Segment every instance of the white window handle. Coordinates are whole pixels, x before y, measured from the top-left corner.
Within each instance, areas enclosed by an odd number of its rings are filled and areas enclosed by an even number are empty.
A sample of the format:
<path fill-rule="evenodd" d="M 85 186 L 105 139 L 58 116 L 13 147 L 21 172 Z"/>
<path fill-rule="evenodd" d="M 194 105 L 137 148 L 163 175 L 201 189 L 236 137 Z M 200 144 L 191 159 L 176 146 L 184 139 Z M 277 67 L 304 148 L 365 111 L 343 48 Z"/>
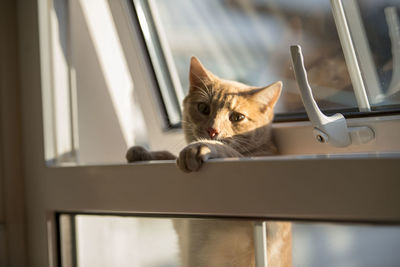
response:
<path fill-rule="evenodd" d="M 314 128 L 313 134 L 318 141 L 322 143 L 328 143 L 336 147 L 345 147 L 351 144 L 364 144 L 374 139 L 374 133 L 372 129 L 367 126 L 352 127 L 348 127 L 344 117 L 340 112 L 332 116 L 327 116 L 322 113 L 313 97 L 311 88 L 308 82 L 306 70 L 305 70 L 303 57 L 300 46 L 295 45 L 290 47 L 294 72 L 301 95 L 302 100 L 309 118 Z"/>

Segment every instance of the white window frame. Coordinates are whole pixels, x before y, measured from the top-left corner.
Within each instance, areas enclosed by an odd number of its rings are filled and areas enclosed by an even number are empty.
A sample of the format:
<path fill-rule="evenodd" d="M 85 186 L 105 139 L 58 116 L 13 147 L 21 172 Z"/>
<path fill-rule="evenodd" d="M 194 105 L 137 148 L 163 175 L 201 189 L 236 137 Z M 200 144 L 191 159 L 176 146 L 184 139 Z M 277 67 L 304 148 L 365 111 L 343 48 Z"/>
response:
<path fill-rule="evenodd" d="M 67 212 L 102 213 L 112 214 L 183 215 L 236 217 L 258 219 L 277 219 L 400 224 L 400 171 L 398 142 L 399 117 L 355 120 L 349 124 L 373 123 L 378 138 L 366 149 L 370 153 L 356 154 L 342 154 L 349 152 L 359 152 L 359 148 L 349 148 L 335 151 L 338 155 L 330 154 L 330 148 L 316 143 L 311 134 L 311 126 L 307 123 L 288 123 L 275 125 L 277 143 L 289 154 L 304 154 L 295 156 L 281 156 L 253 159 L 234 159 L 214 160 L 206 164 L 199 173 L 185 174 L 177 169 L 174 162 L 167 162 L 102 166 L 49 167 L 45 165 L 42 95 L 48 77 L 40 43 L 47 39 L 42 35 L 46 14 L 42 12 L 49 7 L 50 0 L 18 0 L 19 32 L 20 81 L 22 110 L 23 164 L 25 188 L 26 218 L 28 262 L 30 266 L 57 266 L 56 236 L 57 232 L 55 220 L 57 213 Z M 137 53 L 133 61 L 139 74 L 136 81 L 146 88 L 154 88 L 154 83 L 148 70 L 149 62 L 144 56 L 144 48 L 136 45 Z M 295 144 L 301 144 L 305 150 L 290 153 Z M 151 133 L 159 137 L 164 136 L 161 127 Z M 156 110 L 149 109 L 150 116 L 158 117 Z M 391 127 L 387 132 L 379 128 Z M 109 1 L 112 6 L 118 1 Z M 318 156 L 314 153 L 325 153 Z M 305 153 L 313 154 L 306 157 Z"/>

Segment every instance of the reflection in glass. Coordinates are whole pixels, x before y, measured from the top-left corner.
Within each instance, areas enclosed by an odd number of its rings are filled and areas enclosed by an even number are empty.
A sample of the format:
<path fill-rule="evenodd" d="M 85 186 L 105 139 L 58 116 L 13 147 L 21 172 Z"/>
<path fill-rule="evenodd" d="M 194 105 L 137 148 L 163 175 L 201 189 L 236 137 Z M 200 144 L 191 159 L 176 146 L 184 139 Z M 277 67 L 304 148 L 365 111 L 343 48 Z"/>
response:
<path fill-rule="evenodd" d="M 324 109 L 333 109 L 352 108 L 357 106 L 349 76 L 331 12 L 329 0 L 320 1 L 314 0 L 301 1 L 289 0 L 282 1 L 262 0 L 257 1 L 239 0 L 216 0 L 198 1 L 172 0 L 155 0 L 156 5 L 151 6 L 156 9 L 162 23 L 157 26 L 164 31 L 179 75 L 183 90 L 188 90 L 188 76 L 189 60 L 192 55 L 196 55 L 211 71 L 223 78 L 235 80 L 257 86 L 263 86 L 278 80 L 282 80 L 284 84 L 284 91 L 277 107 L 277 114 L 303 112 L 303 106 L 298 94 L 290 63 L 289 47 L 293 44 L 300 44 L 303 48 L 310 82 L 319 105 Z"/>
<path fill-rule="evenodd" d="M 365 80 L 370 103 L 377 110 L 384 108 L 393 108 L 400 103 L 400 24 L 399 20 L 400 10 L 400 3 L 396 0 L 383 0 L 379 1 L 363 0 L 353 0 L 351 1 L 344 1 L 347 16 L 350 21 L 359 18 L 360 22 L 360 26 L 356 23 L 351 23 L 350 26 L 354 46 L 358 54 L 358 59 L 361 63 L 360 67 Z M 366 43 L 366 49 L 360 49 L 362 43 Z"/>
<path fill-rule="evenodd" d="M 60 246 L 62 267 L 78 266 L 83 267 L 98 266 L 119 267 L 127 266 L 150 267 L 166 267 L 179 266 L 184 253 L 189 253 L 188 257 L 196 257 L 201 252 L 189 250 L 191 243 L 185 243 L 185 246 L 179 245 L 179 239 L 194 242 L 203 243 L 210 239 L 218 240 L 218 235 L 206 236 L 187 231 L 191 236 L 176 232 L 180 225 L 194 225 L 200 229 L 218 225 L 220 230 L 228 229 L 231 224 L 253 225 L 253 221 L 249 220 L 216 219 L 154 218 L 119 216 L 81 215 L 71 215 L 63 214 L 59 216 L 60 228 Z M 322 223 L 292 222 L 292 252 L 293 266 L 303 267 L 372 266 L 398 266 L 400 262 L 400 227 L 380 225 L 366 225 Z M 238 244 L 244 240 L 237 240 Z"/>

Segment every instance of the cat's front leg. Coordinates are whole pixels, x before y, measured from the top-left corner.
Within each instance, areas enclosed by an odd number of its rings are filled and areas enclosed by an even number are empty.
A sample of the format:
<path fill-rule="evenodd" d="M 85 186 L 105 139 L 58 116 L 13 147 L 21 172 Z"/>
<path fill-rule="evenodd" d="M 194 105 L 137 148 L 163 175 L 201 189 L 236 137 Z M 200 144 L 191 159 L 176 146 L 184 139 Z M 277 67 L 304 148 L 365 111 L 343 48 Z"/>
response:
<path fill-rule="evenodd" d="M 206 140 L 204 141 L 200 141 L 194 142 L 185 147 L 180 153 L 177 160 L 177 164 L 180 169 L 185 172 L 189 172 L 198 171 L 206 160 L 214 158 L 242 157 L 242 154 L 241 154 L 231 147 L 221 142 L 212 140 Z"/>
<path fill-rule="evenodd" d="M 129 149 L 126 154 L 126 158 L 129 163 L 141 161 L 160 160 L 172 160 L 176 159 L 176 156 L 171 153 L 167 151 L 149 151 L 144 148 L 140 146 L 134 146 L 130 148 Z"/>

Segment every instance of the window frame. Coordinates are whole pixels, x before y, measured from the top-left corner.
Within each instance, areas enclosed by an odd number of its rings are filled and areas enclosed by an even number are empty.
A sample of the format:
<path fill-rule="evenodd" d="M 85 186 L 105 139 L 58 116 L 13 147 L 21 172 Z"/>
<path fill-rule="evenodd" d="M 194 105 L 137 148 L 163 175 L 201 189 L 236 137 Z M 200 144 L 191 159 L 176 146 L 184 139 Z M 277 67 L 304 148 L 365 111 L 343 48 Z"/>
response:
<path fill-rule="evenodd" d="M 353 37 L 350 33 L 350 30 L 348 22 L 348 16 L 346 16 L 345 11 L 342 0 L 331 0 L 331 6 L 332 12 L 337 29 L 340 41 L 347 66 L 353 86 L 353 88 L 357 101 L 358 107 L 361 112 L 369 112 L 371 109 L 365 86 L 365 82 L 361 74 L 360 64 L 359 59 L 356 54 L 355 47 L 353 41 Z M 358 15 L 358 13 L 350 15 Z"/>
<path fill-rule="evenodd" d="M 357 61 L 360 75 L 362 75 L 363 80 L 365 80 L 363 84 L 364 88 L 364 93 L 367 98 L 368 103 L 360 103 L 364 106 L 360 107 L 360 111 L 365 111 L 370 112 L 374 107 L 374 106 L 382 95 L 382 89 L 374 62 L 363 22 L 359 6 L 356 0 L 351 0 L 343 2 L 343 7 L 347 23 L 346 22 L 351 38 L 351 42 L 354 49 L 355 57 Z"/>
<path fill-rule="evenodd" d="M 229 159 L 213 160 L 205 165 L 201 172 L 188 174 L 179 171 L 172 161 L 124 165 L 59 167 L 50 167 L 45 164 L 42 94 L 48 77 L 43 73 L 46 69 L 41 60 L 40 43 L 44 26 L 41 22 L 51 0 L 18 0 L 20 72 L 22 113 L 23 162 L 26 208 L 28 261 L 31 266 L 58 266 L 56 216 L 58 212 L 112 213 L 160 215 L 235 217 L 259 219 L 285 219 L 319 221 L 400 224 L 400 211 L 396 203 L 400 203 L 399 164 L 400 154 L 397 148 L 394 153 L 378 153 L 343 155 L 282 156 L 253 159 Z M 146 52 L 141 44 L 137 44 L 139 54 L 135 59 L 140 71 L 139 80 L 145 88 L 153 88 L 154 84 L 149 67 L 150 62 L 143 56 Z M 312 128 L 304 122 L 276 125 L 296 137 L 296 126 L 302 133 L 297 140 L 306 144 L 316 141 L 304 134 Z M 149 114 L 159 118 L 156 111 L 149 108 Z M 399 120 L 397 116 L 393 121 L 395 127 L 399 127 Z M 164 136 L 160 128 L 155 135 Z M 119 2 L 109 0 L 111 6 Z"/>
<path fill-rule="evenodd" d="M 158 18 L 158 14 L 156 12 L 154 0 L 143 1 L 145 0 L 129 0 L 125 2 L 125 7 L 130 11 L 131 19 L 137 20 L 138 25 L 146 47 L 149 54 L 149 58 L 152 64 L 160 93 L 165 110 L 168 123 L 170 128 L 180 127 L 182 109 L 180 103 L 182 103 L 184 96 L 183 90 L 175 66 L 164 31 L 163 31 L 161 22 Z"/>
<path fill-rule="evenodd" d="M 19 74 L 19 56 L 17 3 L 11 0 L 1 1 L 0 16 L 0 29 L 2 33 L 2 37 L 0 43 L 0 54 L 1 60 L 0 77 L 0 200 L 0 265 L 9 266 L 27 266 L 25 206 L 24 197 L 23 163 L 21 161 L 22 156 L 21 107 L 20 99 L 21 101 Z"/>

